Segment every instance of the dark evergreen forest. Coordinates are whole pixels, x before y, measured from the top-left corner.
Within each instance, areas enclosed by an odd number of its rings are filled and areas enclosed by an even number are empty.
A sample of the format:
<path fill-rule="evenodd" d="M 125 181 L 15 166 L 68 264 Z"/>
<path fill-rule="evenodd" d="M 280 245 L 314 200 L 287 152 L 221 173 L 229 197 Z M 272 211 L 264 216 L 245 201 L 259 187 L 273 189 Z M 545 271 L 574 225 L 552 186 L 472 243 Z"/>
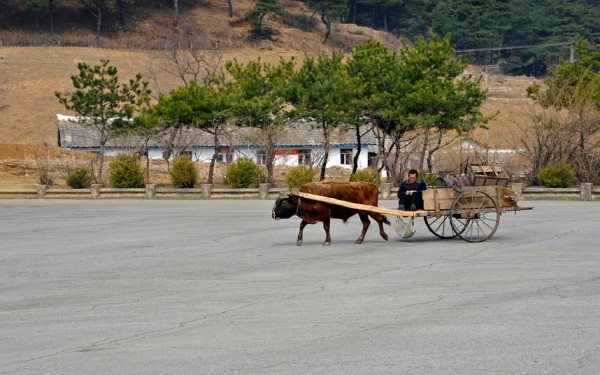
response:
<path fill-rule="evenodd" d="M 533 75 L 544 75 L 549 67 L 556 65 L 560 58 L 569 58 L 570 50 L 569 44 L 578 34 L 593 44 L 600 44 L 600 1 L 596 0 L 350 0 L 349 19 L 358 24 L 386 30 L 398 35 L 408 36 L 423 35 L 430 29 L 440 35 L 450 34 L 452 43 L 456 46 L 457 51 L 462 51 L 469 56 L 472 63 L 479 64 L 500 65 L 505 73 Z"/>
<path fill-rule="evenodd" d="M 351 23 L 386 31 L 409 40 L 425 35 L 430 30 L 442 36 L 449 35 L 457 53 L 466 55 L 471 63 L 481 65 L 499 65 L 504 73 L 511 74 L 543 76 L 562 59 L 570 58 L 570 44 L 578 34 L 593 45 L 600 44 L 600 0 L 304 0 L 310 11 L 326 25 L 328 34 L 335 31 L 331 27 L 335 22 Z M 99 34 L 124 27 L 130 15 L 151 10 L 158 10 L 172 13 L 175 26 L 179 15 L 194 7 L 206 6 L 211 3 L 223 3 L 232 15 L 238 0 L 82 0 L 75 2 L 68 0 L 0 0 L 0 30 L 14 27 L 44 32 L 61 33 L 61 20 L 78 17 Z M 276 0 L 256 0 L 254 11 L 248 12 L 247 17 L 260 17 L 260 22 L 267 13 L 285 17 L 285 2 Z M 76 3 L 80 8 L 66 7 L 66 3 Z"/>

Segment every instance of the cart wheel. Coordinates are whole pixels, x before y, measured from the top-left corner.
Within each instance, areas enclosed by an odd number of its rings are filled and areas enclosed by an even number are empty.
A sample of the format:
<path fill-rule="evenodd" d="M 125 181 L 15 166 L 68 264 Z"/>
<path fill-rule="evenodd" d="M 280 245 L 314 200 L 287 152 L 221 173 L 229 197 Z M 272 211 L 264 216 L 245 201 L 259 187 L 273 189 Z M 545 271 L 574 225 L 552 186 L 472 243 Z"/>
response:
<path fill-rule="evenodd" d="M 498 227 L 500 218 L 500 214 L 497 203 L 490 195 L 482 191 L 466 191 L 458 195 L 451 205 L 450 212 L 450 221 L 452 228 L 457 235 L 464 240 L 470 242 L 481 242 L 487 240 L 494 234 Z"/>
<path fill-rule="evenodd" d="M 442 239 L 449 239 L 453 238 L 457 236 L 454 229 L 451 224 L 450 215 L 442 215 L 438 217 L 433 216 L 429 217 L 425 216 L 424 219 L 426 225 L 430 232 L 436 236 Z M 457 219 L 455 224 L 458 230 L 462 233 L 466 229 L 469 219 Z"/>
<path fill-rule="evenodd" d="M 462 193 L 463 191 L 463 185 L 459 178 L 455 175 L 451 173 L 449 173 L 444 177 L 444 181 L 448 187 L 452 188 L 455 192 Z"/>

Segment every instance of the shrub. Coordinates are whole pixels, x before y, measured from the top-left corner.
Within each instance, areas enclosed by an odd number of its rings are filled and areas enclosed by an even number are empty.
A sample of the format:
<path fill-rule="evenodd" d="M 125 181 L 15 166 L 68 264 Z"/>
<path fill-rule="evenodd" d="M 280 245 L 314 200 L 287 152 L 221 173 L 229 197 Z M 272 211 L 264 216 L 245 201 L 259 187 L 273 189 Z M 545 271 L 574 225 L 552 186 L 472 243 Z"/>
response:
<path fill-rule="evenodd" d="M 48 152 L 44 155 L 35 155 L 35 159 L 39 172 L 39 179 L 38 177 L 39 184 L 49 186 L 54 183 L 54 179 L 53 174 L 50 167 L 50 158 Z"/>
<path fill-rule="evenodd" d="M 182 155 L 177 158 L 174 162 L 171 171 L 169 172 L 173 185 L 180 188 L 193 188 L 197 181 L 198 173 L 194 164 L 190 157 L 186 155 Z"/>
<path fill-rule="evenodd" d="M 109 181 L 111 185 L 116 188 L 137 188 L 144 187 L 145 183 L 145 179 L 143 171 L 139 164 L 139 160 L 137 155 L 118 154 L 109 164 Z"/>
<path fill-rule="evenodd" d="M 81 188 L 89 188 L 94 180 L 92 172 L 90 167 L 80 167 L 70 172 L 66 180 L 67 185 L 74 189 Z"/>
<path fill-rule="evenodd" d="M 294 188 L 299 187 L 299 186 L 312 181 L 314 173 L 313 169 L 311 167 L 304 165 L 299 165 L 301 166 L 291 167 L 285 175 L 284 180 L 287 187 Z"/>
<path fill-rule="evenodd" d="M 419 176 L 427 185 L 428 186 L 432 186 L 435 180 L 439 177 L 437 174 L 431 173 L 429 171 L 425 170 L 420 170 L 419 172 Z"/>
<path fill-rule="evenodd" d="M 356 173 L 352 174 L 350 178 L 350 181 L 358 181 L 375 182 L 376 178 L 376 173 L 375 169 L 369 167 L 359 170 L 357 170 Z"/>
<path fill-rule="evenodd" d="M 564 188 L 569 186 L 574 179 L 574 173 L 570 164 L 564 161 L 554 161 L 547 164 L 547 165 L 540 169 L 536 176 L 542 185 L 549 187 Z"/>
<path fill-rule="evenodd" d="M 53 185 L 54 181 L 54 180 L 53 176 L 48 167 L 44 167 L 39 169 L 39 184 L 49 186 Z"/>
<path fill-rule="evenodd" d="M 253 160 L 247 157 L 241 157 L 231 164 L 228 169 L 227 178 L 229 185 L 234 188 L 246 188 L 250 186 L 257 186 L 260 176 L 260 169 Z"/>

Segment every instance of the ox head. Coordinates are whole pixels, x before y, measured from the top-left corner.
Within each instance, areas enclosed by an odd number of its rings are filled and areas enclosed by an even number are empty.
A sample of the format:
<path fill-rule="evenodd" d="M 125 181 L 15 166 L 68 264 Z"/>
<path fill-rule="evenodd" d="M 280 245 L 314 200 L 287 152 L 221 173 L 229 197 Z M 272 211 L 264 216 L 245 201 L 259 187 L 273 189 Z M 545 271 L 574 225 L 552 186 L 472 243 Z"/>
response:
<path fill-rule="evenodd" d="M 290 194 L 283 197 L 279 197 L 276 201 L 273 207 L 272 214 L 272 218 L 277 220 L 290 218 L 298 212 L 298 208 L 299 202 L 298 197 Z"/>

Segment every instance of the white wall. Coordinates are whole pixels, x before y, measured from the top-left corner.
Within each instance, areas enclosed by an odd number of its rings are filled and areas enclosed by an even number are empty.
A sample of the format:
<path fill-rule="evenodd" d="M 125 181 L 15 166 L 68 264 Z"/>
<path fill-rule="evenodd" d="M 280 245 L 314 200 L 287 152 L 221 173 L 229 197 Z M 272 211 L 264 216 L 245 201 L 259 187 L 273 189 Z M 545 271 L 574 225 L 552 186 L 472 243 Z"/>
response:
<path fill-rule="evenodd" d="M 197 147 L 192 150 L 192 157 L 193 161 L 204 162 L 210 162 L 213 155 L 213 148 L 205 147 Z M 335 146 L 330 149 L 327 167 L 339 166 L 350 169 L 353 168 L 351 164 L 341 165 L 340 147 Z M 243 156 L 248 157 L 256 161 L 256 150 L 251 147 L 243 147 L 230 150 L 233 152 L 233 161 Z M 298 166 L 298 155 L 277 155 L 275 158 L 275 165 Z M 363 147 L 358 162 L 358 169 L 362 169 L 368 167 L 368 152 L 367 147 Z M 132 153 L 132 148 L 109 148 L 105 151 L 106 156 L 115 156 L 120 153 Z M 149 159 L 162 159 L 163 155 L 163 149 L 157 148 L 151 148 L 149 151 Z M 323 148 L 318 146 L 312 148 L 311 155 L 313 162 L 322 158 L 323 152 Z M 91 149 L 78 148 L 79 151 L 95 151 Z M 358 149 L 353 148 L 353 156 Z M 345 149 L 351 147 L 341 147 Z"/>

